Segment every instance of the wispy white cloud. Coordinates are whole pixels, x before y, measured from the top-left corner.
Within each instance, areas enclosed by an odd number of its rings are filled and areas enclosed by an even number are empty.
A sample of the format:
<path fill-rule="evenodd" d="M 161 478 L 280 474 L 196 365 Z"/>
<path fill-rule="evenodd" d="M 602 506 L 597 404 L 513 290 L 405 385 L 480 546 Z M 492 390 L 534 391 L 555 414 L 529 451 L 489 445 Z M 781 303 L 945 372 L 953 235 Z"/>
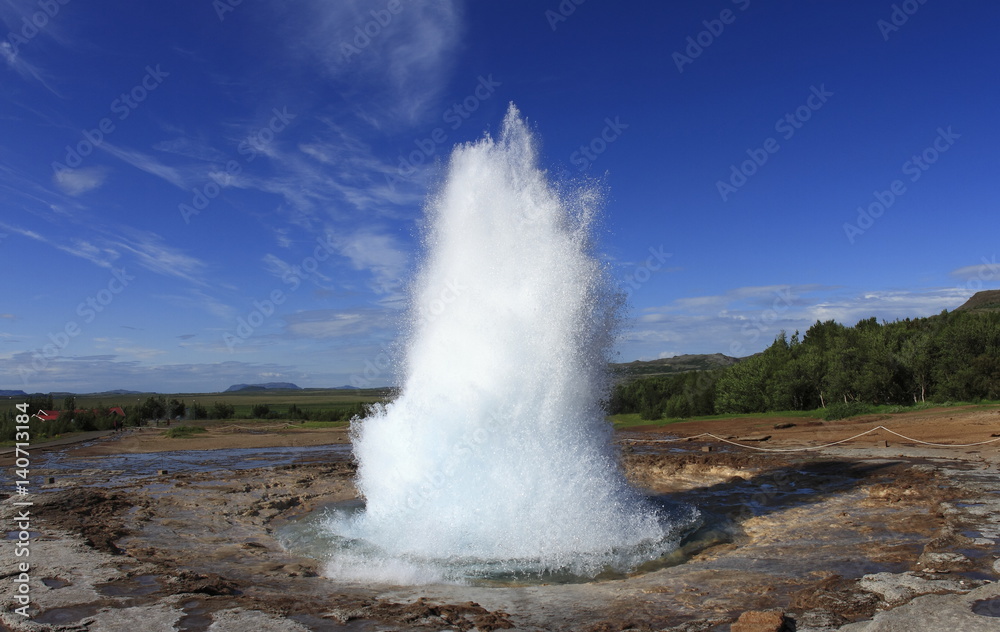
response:
<path fill-rule="evenodd" d="M 55 184 L 68 195 L 77 196 L 100 187 L 104 182 L 108 174 L 108 169 L 101 167 L 89 167 L 77 169 L 66 169 L 56 172 L 53 177 Z"/>
<path fill-rule="evenodd" d="M 363 335 L 387 330 L 391 323 L 386 313 L 381 310 L 361 309 L 359 310 L 312 310 L 299 312 L 285 316 L 286 331 L 293 336 L 318 339 L 337 338 Z"/>
<path fill-rule="evenodd" d="M 72 237 L 46 236 L 31 230 L 0 222 L 1 228 L 34 240 L 54 249 L 86 260 L 102 268 L 109 268 L 114 265 L 125 266 L 130 258 L 139 266 L 160 275 L 181 279 L 199 286 L 206 285 L 203 275 L 207 265 L 203 261 L 163 242 L 162 238 L 157 234 L 125 227 L 115 229 L 99 226 L 90 226 L 91 233 L 88 239 Z"/>
<path fill-rule="evenodd" d="M 7 39 L 0 42 L 0 55 L 8 67 L 19 75 L 24 79 L 37 82 L 54 95 L 58 97 L 62 97 L 58 90 L 52 85 L 51 80 L 43 69 L 27 60 Z"/>
<path fill-rule="evenodd" d="M 85 259 L 101 267 L 109 268 L 119 257 L 118 253 L 112 248 L 105 245 L 99 246 L 89 241 L 81 239 L 73 238 L 69 244 L 55 243 L 55 247 L 62 251 Z"/>
<path fill-rule="evenodd" d="M 227 155 L 204 141 L 188 137 L 181 136 L 157 142 L 152 146 L 154 150 L 187 158 L 202 161 L 210 161 L 223 162 L 229 159 Z"/>
<path fill-rule="evenodd" d="M 294 242 L 291 238 L 289 229 L 285 228 L 278 228 L 273 231 L 274 237 L 279 246 L 283 248 L 290 248 Z"/>
<path fill-rule="evenodd" d="M 444 87 L 453 63 L 453 54 L 462 32 L 462 10 L 457 0 L 415 0 L 400 3 L 401 10 L 394 14 L 386 11 L 386 5 L 365 0 L 345 0 L 338 2 L 312 1 L 295 5 L 296 13 L 282 16 L 284 38 L 288 52 L 297 62 L 319 63 L 331 77 L 345 80 L 344 90 L 352 95 L 365 94 L 368 119 L 373 126 L 411 124 L 420 118 Z M 374 20 L 376 27 L 367 27 L 371 35 L 365 35 L 366 25 Z M 381 24 L 372 11 L 381 12 Z"/>
<path fill-rule="evenodd" d="M 44 236 L 34 231 L 0 222 L 0 227 L 36 241 L 71 255 L 82 258 L 100 267 L 108 268 L 118 259 L 119 255 L 115 250 L 107 245 L 98 246 L 89 241 L 77 238 L 71 238 L 65 242 L 58 238 Z"/>
<path fill-rule="evenodd" d="M 118 147 L 105 141 L 100 146 L 104 151 L 134 167 L 160 178 L 181 189 L 187 189 L 187 179 L 179 169 L 166 165 L 153 157 L 137 151 Z"/>
<path fill-rule="evenodd" d="M 208 313 L 220 319 L 229 321 L 236 317 L 239 310 L 201 289 L 193 288 L 182 294 L 155 294 L 153 297 L 185 310 L 197 309 Z"/>
<path fill-rule="evenodd" d="M 964 281 L 1000 281 L 1000 262 L 997 261 L 997 256 L 992 254 L 992 257 L 983 256 L 980 263 L 962 267 L 951 271 L 950 275 Z"/>
<path fill-rule="evenodd" d="M 929 316 L 958 307 L 974 292 L 966 288 L 932 288 L 912 291 L 894 290 L 855 292 L 840 288 L 814 285 L 788 285 L 735 288 L 722 295 L 679 299 L 665 305 L 643 309 L 634 317 L 622 339 L 623 354 L 642 348 L 643 359 L 651 359 L 658 354 L 697 353 L 723 353 L 736 356 L 748 355 L 765 349 L 783 329 L 789 335 L 795 331 L 803 333 L 817 321 L 833 320 L 850 326 L 865 318 L 893 321 L 898 319 Z M 659 349 L 650 355 L 650 349 Z"/>
<path fill-rule="evenodd" d="M 368 271 L 373 276 L 373 289 L 380 294 L 388 293 L 401 286 L 401 280 L 406 269 L 409 257 L 392 236 L 367 229 L 363 229 L 352 234 L 335 236 L 334 240 L 341 254 L 349 259 L 355 269 Z"/>
<path fill-rule="evenodd" d="M 204 262 L 164 243 L 161 237 L 147 231 L 129 230 L 124 232 L 121 238 L 110 241 L 110 248 L 122 250 L 132 255 L 140 266 L 161 275 L 182 279 L 198 285 L 205 285 L 202 274 L 206 266 Z"/>
<path fill-rule="evenodd" d="M 123 358 L 114 353 L 83 356 L 61 356 L 51 359 L 44 368 L 31 374 L 26 385 L 17 368 L 32 366 L 32 352 L 14 353 L 8 361 L 0 363 L 0 382 L 28 390 L 64 391 L 82 393 L 110 390 L 119 388 L 147 392 L 190 392 L 192 383 L 200 385 L 203 393 L 221 392 L 233 384 L 258 382 L 260 374 L 282 375 L 284 380 L 300 383 L 308 377 L 306 373 L 292 366 L 270 362 L 252 362 L 230 361 L 224 362 L 150 365 L 143 359 L 133 357 Z"/>
<path fill-rule="evenodd" d="M 51 74 L 39 64 L 29 61 L 28 57 L 39 57 L 38 50 L 52 41 L 66 49 L 74 44 L 64 31 L 72 28 L 72 20 L 54 19 L 64 7 L 63 3 L 52 4 L 44 8 L 35 0 L 6 0 L 0 4 L 0 32 L 7 33 L 0 42 L 0 56 L 7 66 L 27 81 L 37 82 L 60 99 L 65 97 L 54 87 Z M 37 13 L 41 13 L 46 19 L 42 26 L 38 25 Z"/>
<path fill-rule="evenodd" d="M 34 231 L 9 224 L 0 221 L 0 227 L 13 233 L 17 234 L 39 241 L 46 241 L 41 235 Z"/>

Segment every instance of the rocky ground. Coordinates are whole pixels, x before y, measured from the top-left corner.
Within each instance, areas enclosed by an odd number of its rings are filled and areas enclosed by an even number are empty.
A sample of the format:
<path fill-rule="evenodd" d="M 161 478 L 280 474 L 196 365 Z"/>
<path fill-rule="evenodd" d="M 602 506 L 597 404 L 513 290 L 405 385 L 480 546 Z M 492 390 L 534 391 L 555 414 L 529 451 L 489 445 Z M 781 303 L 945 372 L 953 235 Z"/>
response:
<path fill-rule="evenodd" d="M 349 452 L 305 452 L 254 468 L 254 462 L 192 468 L 182 457 L 193 449 L 313 446 L 347 441 L 342 431 L 312 431 L 301 436 L 283 427 L 261 432 L 218 429 L 208 437 L 168 440 L 151 430 L 33 456 L 32 473 L 39 484 L 31 498 L 29 608 L 27 618 L 16 613 L 19 569 L 16 495 L 0 502 L 7 538 L 0 542 L 0 629 L 116 631 L 149 630 L 351 630 L 516 630 L 740 632 L 784 629 L 802 632 L 886 632 L 896 630 L 1000 630 L 1000 563 L 1000 444 L 945 449 L 907 441 L 882 431 L 817 451 L 800 450 L 851 436 L 880 424 L 920 441 L 955 444 L 990 440 L 1000 421 L 995 409 L 940 409 L 916 413 L 829 423 L 781 420 L 714 421 L 619 432 L 625 469 L 633 483 L 676 502 L 694 503 L 709 519 L 670 563 L 651 566 L 631 576 L 564 585 L 448 586 L 415 587 L 346 585 L 324 578 L 322 562 L 284 551 L 277 536 L 284 525 L 328 504 L 355 498 Z M 708 437 L 684 441 L 705 431 L 750 447 L 739 447 Z M 120 461 L 116 455 L 150 453 L 151 461 Z M 14 458 L 0 457 L 6 469 Z"/>

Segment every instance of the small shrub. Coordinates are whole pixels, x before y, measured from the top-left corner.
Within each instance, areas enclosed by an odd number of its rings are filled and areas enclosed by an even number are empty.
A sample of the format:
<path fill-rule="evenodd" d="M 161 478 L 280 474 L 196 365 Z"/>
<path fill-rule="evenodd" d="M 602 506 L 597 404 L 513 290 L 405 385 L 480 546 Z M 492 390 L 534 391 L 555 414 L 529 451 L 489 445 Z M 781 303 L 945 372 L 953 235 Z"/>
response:
<path fill-rule="evenodd" d="M 837 402 L 827 406 L 824 420 L 830 421 L 870 413 L 874 410 L 870 405 L 860 402 L 851 402 L 847 403 Z"/>
<path fill-rule="evenodd" d="M 206 428 L 199 426 L 191 426 L 184 425 L 175 427 L 168 430 L 164 433 L 166 437 L 173 438 L 187 438 L 193 435 L 207 432 Z"/>
<path fill-rule="evenodd" d="M 270 408 L 268 404 L 256 404 L 252 406 L 251 417 L 257 419 L 268 419 L 270 414 Z"/>
<path fill-rule="evenodd" d="M 640 412 L 640 419 L 648 421 L 653 421 L 661 419 L 663 415 L 662 410 L 656 406 L 648 405 L 649 406 L 644 406 Z"/>

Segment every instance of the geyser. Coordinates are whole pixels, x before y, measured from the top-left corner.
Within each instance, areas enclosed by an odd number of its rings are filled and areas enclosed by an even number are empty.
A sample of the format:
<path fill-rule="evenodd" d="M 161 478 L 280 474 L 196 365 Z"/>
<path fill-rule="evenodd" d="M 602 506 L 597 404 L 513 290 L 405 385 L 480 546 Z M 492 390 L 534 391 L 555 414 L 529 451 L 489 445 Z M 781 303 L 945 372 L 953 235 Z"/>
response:
<path fill-rule="evenodd" d="M 426 252 L 411 295 L 411 324 L 400 396 L 351 427 L 358 466 L 357 486 L 365 502 L 363 511 L 329 513 L 321 528 L 334 547 L 326 573 L 342 579 L 404 583 L 462 581 L 470 578 L 572 575 L 590 577 L 609 569 L 624 571 L 671 551 L 697 518 L 694 508 L 673 517 L 629 486 L 617 461 L 601 400 L 608 392 L 606 365 L 619 310 L 619 296 L 603 264 L 594 256 L 593 221 L 598 196 L 586 188 L 559 193 L 539 167 L 533 136 L 511 104 L 498 139 L 489 137 L 454 149 L 443 188 L 427 204 Z"/>

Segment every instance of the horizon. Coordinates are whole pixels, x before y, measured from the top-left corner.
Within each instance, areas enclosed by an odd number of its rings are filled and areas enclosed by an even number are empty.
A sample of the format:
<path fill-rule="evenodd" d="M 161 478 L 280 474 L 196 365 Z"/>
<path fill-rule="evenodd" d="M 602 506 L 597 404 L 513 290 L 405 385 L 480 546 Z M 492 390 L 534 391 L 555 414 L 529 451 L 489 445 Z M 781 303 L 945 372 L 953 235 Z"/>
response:
<path fill-rule="evenodd" d="M 49 12 L 28 1 L 1 6 L 0 75 L 5 89 L 0 104 L 0 260 L 7 271 L 0 285 L 0 390 L 89 394 L 121 389 L 144 393 L 216 393 L 236 383 L 292 382 L 304 388 L 393 385 L 408 302 L 407 290 L 422 256 L 423 207 L 438 190 L 451 149 L 498 131 L 509 103 L 515 103 L 539 140 L 541 161 L 555 187 L 595 186 L 604 194 L 597 249 L 630 305 L 612 363 L 714 353 L 743 358 L 767 348 L 781 330 L 805 332 L 815 321 L 918 318 L 956 309 L 978 291 L 1000 288 L 992 206 L 1000 186 L 992 173 L 1000 134 L 988 72 L 1000 46 L 990 29 L 1000 14 L 994 3 L 765 3 L 737 0 L 678 7 L 655 3 L 613 7 L 579 0 L 490 4 L 383 0 L 259 7 L 222 0 L 145 7 L 118 1 L 112 9 L 56 3 Z"/>

